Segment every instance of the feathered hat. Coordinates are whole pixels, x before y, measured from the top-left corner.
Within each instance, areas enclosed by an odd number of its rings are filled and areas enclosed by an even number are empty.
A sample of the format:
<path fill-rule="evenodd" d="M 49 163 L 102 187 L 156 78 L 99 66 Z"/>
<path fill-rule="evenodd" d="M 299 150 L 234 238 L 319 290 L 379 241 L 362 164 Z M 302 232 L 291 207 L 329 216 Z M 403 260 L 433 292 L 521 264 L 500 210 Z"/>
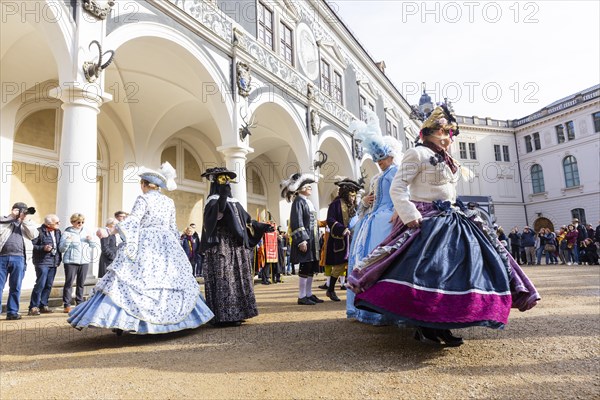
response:
<path fill-rule="evenodd" d="M 428 135 L 442 128 L 448 132 L 451 138 L 459 134 L 459 127 L 455 118 L 451 111 L 448 108 L 446 104 L 441 104 L 435 108 L 427 119 L 423 124 L 420 133 L 420 138 Z"/>
<path fill-rule="evenodd" d="M 291 202 L 292 197 L 296 194 L 298 190 L 307 184 L 315 183 L 314 175 L 306 173 L 295 173 L 288 178 L 283 180 L 280 184 L 281 192 L 281 197 L 286 199 L 289 202 Z"/>
<path fill-rule="evenodd" d="M 235 172 L 231 171 L 226 168 L 222 167 L 213 167 L 215 168 L 210 168 L 205 171 L 201 176 L 207 178 L 210 182 L 214 182 L 217 176 L 221 175 L 225 175 L 229 177 L 229 178 L 233 180 L 238 176 Z"/>
<path fill-rule="evenodd" d="M 161 188 L 164 188 L 170 191 L 174 190 L 178 187 L 175 181 L 176 176 L 176 171 L 169 162 L 163 163 L 158 171 L 153 170 L 145 167 L 141 167 L 138 176 L 143 179 Z"/>
<path fill-rule="evenodd" d="M 376 162 L 391 156 L 397 160 L 402 152 L 402 144 L 395 138 L 391 136 L 382 136 L 381 130 L 379 124 L 379 119 L 373 110 L 366 110 L 367 122 L 356 120 L 352 121 L 348 129 L 354 134 L 356 139 L 360 141 L 362 147 L 365 152 L 371 155 L 372 159 Z"/>

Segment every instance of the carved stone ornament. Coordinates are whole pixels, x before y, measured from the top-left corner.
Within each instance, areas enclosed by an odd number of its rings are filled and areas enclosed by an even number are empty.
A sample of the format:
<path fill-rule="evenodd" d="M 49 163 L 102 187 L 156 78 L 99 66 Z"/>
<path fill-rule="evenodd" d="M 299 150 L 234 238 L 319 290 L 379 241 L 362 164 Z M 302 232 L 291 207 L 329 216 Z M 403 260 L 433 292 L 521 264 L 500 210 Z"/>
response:
<path fill-rule="evenodd" d="M 237 64 L 237 84 L 239 91 L 240 96 L 244 97 L 248 97 L 250 93 L 251 89 L 251 82 L 252 78 L 250 74 L 250 67 L 247 63 L 239 62 Z"/>
<path fill-rule="evenodd" d="M 314 100 L 315 98 L 314 84 L 308 83 L 307 86 L 307 90 L 306 95 L 308 100 Z"/>
<path fill-rule="evenodd" d="M 318 135 L 321 127 L 321 119 L 318 111 L 313 109 L 310 113 L 311 121 L 311 127 L 313 135 Z"/>
<path fill-rule="evenodd" d="M 85 10 L 97 18 L 103 20 L 107 18 L 111 11 L 113 6 L 115 5 L 115 0 L 83 0 L 83 6 Z"/>

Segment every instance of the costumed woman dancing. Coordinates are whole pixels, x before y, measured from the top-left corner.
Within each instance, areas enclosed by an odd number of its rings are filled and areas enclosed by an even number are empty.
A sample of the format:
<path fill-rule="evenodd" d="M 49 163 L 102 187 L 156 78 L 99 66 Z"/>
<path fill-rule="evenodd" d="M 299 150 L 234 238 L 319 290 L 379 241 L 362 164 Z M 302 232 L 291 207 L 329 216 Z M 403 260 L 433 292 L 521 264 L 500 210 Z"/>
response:
<path fill-rule="evenodd" d="M 113 329 L 119 336 L 122 332 L 137 334 L 160 334 L 199 327 L 214 316 L 202 299 L 198 285 L 191 271 L 189 262 L 180 244 L 176 221 L 176 211 L 173 201 L 160 192 L 160 188 L 175 190 L 175 171 L 169 163 L 164 163 L 159 172 L 144 168 L 140 174 L 142 195 L 138 196 L 127 219 L 117 224 L 109 233 L 121 235 L 123 242 L 119 246 L 116 257 L 95 287 L 91 298 L 77 306 L 70 312 L 68 322 L 78 330 L 88 326 Z"/>
<path fill-rule="evenodd" d="M 218 327 L 238 326 L 247 319 L 257 316 L 258 312 L 253 286 L 251 249 L 258 243 L 265 232 L 271 232 L 275 229 L 269 224 L 253 221 L 238 200 L 232 197 L 230 182 L 237 177 L 236 173 L 221 167 L 207 169 L 201 176 L 208 178 L 211 183 L 209 196 L 204 210 L 204 219 L 200 247 L 200 252 L 204 255 L 203 266 L 206 300 L 215 317 L 210 323 Z"/>
<path fill-rule="evenodd" d="M 368 195 L 364 196 L 359 203 L 357 211 L 358 221 L 355 226 L 349 226 L 353 231 L 348 260 L 348 274 L 350 274 L 356 263 L 365 257 L 390 234 L 393 224 L 391 219 L 394 214 L 394 206 L 389 193 L 390 187 L 393 179 L 396 174 L 401 157 L 402 144 L 391 136 L 382 137 L 379 125 L 379 119 L 373 111 L 369 110 L 367 114 L 367 123 L 360 121 L 354 121 L 349 127 L 350 132 L 354 132 L 356 138 L 360 140 L 364 151 L 372 156 L 373 161 L 377 163 L 381 171 L 371 179 Z M 355 295 L 351 290 L 347 290 L 346 310 L 347 318 L 373 325 L 387 325 L 393 322 L 380 314 L 359 309 L 354 306 Z"/>
<path fill-rule="evenodd" d="M 462 338 L 454 336 L 449 329 L 473 326 L 483 326 L 500 329 L 506 325 L 511 305 L 524 311 L 534 306 L 540 298 L 535 288 L 495 235 L 492 229 L 487 229 L 473 212 L 456 204 L 456 183 L 461 173 L 468 176 L 468 171 L 461 167 L 447 152 L 454 136 L 459 133 L 456 121 L 445 105 L 436 108 L 425 122 L 420 133 L 421 143 L 406 152 L 401 166 L 393 181 L 390 193 L 400 220 L 396 222 L 391 234 L 365 259 L 356 266 L 348 283 L 357 294 L 356 307 L 378 312 L 405 324 L 418 327 L 414 338 L 424 342 L 457 346 L 463 343 Z"/>

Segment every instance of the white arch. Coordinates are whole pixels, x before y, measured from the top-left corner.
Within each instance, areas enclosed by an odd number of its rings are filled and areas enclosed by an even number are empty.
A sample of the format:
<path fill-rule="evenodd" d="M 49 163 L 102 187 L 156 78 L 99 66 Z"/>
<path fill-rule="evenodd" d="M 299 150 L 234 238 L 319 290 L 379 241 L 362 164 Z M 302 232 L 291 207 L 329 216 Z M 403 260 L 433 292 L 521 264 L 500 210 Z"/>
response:
<path fill-rule="evenodd" d="M 180 32 L 170 27 L 162 25 L 157 23 L 144 21 L 133 24 L 127 24 L 118 28 L 107 36 L 105 42 L 105 47 L 118 53 L 117 50 L 126 43 L 139 38 L 151 37 L 163 39 L 179 46 L 192 55 L 207 72 L 216 84 L 221 88 L 229 88 L 228 78 L 221 73 L 221 69 L 211 58 L 209 53 Z M 234 103 L 232 97 L 222 94 L 224 108 L 215 108 L 216 115 L 213 115 L 214 119 L 218 126 L 222 141 L 224 143 L 223 136 L 230 133 L 233 129 L 231 118 L 234 108 Z"/>
<path fill-rule="evenodd" d="M 292 150 L 298 159 L 301 166 L 309 166 L 311 163 L 312 157 L 310 153 L 310 143 L 306 134 L 305 122 L 303 118 L 292 105 L 289 101 L 279 94 L 270 92 L 268 96 L 264 95 L 257 96 L 249 105 L 249 114 L 248 118 L 250 118 L 263 106 L 267 105 L 276 106 L 282 109 L 287 116 L 291 118 L 294 124 L 294 129 L 293 130 L 297 135 L 288 139 L 292 140 L 299 138 L 302 143 L 304 151 L 299 151 L 298 146 L 293 145 L 293 142 L 290 143 Z M 261 125 L 265 125 L 261 121 Z"/>

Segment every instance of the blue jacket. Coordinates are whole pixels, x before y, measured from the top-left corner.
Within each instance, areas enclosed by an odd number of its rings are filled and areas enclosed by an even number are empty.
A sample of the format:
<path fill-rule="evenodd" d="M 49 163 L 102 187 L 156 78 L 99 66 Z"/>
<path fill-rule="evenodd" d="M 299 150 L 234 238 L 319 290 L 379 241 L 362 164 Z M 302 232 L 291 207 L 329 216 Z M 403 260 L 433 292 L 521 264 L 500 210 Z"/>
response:
<path fill-rule="evenodd" d="M 97 245 L 93 240 L 89 240 L 85 237 L 89 234 L 84 230 L 78 231 L 71 226 L 66 228 L 60 240 L 59 249 L 63 254 L 63 263 L 66 264 L 80 264 L 79 265 L 91 263 L 93 260 L 93 250 Z"/>
<path fill-rule="evenodd" d="M 536 236 L 536 234 L 531 230 L 527 231 L 529 232 L 522 231 L 524 232 L 521 235 L 521 246 L 524 247 L 531 247 L 535 246 Z"/>
<path fill-rule="evenodd" d="M 56 242 L 55 244 L 52 238 L 52 235 L 45 225 L 41 225 L 38 229 L 39 235 L 31 241 L 33 245 L 32 260 L 33 264 L 38 267 L 56 267 L 61 263 L 62 255 L 58 248 L 61 238 L 61 231 L 58 229 L 54 230 Z M 54 247 L 54 252 L 46 252 L 43 248 L 47 245 Z"/>

